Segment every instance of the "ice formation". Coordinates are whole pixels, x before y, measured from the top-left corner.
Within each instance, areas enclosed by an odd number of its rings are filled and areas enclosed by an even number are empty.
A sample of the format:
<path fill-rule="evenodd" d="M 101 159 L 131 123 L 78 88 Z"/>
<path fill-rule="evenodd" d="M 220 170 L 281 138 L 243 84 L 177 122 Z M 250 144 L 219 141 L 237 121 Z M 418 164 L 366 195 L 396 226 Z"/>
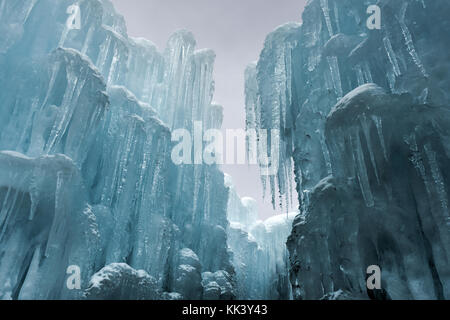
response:
<path fill-rule="evenodd" d="M 124 18 L 117 14 L 109 0 L 0 0 L 0 256 L 0 299 L 387 299 L 448 299 L 450 295 L 449 175 L 450 161 L 449 66 L 448 45 L 441 37 L 449 33 L 450 7 L 447 0 L 378 0 L 382 13 L 382 29 L 369 30 L 366 26 L 367 6 L 376 1 L 344 0 L 309 0 L 301 23 L 287 23 L 268 35 L 259 61 L 246 68 L 246 126 L 262 136 L 262 129 L 277 129 L 282 135 L 279 170 L 275 176 L 262 176 L 264 187 L 271 190 L 274 205 L 291 203 L 294 173 L 301 212 L 284 214 L 259 222 L 254 199 L 239 197 L 232 183 L 216 165 L 175 165 L 171 160 L 171 133 L 176 129 L 193 130 L 195 123 L 202 122 L 202 129 L 221 128 L 223 107 L 212 103 L 214 51 L 197 49 L 192 33 L 182 30 L 173 34 L 162 52 L 146 39 L 128 37 Z M 365 270 L 371 264 L 382 268 L 382 290 L 367 291 Z M 67 24 L 67 7 L 78 4 L 82 12 L 79 30 Z M 80 269 L 80 290 L 67 285 L 69 271 Z"/>
<path fill-rule="evenodd" d="M 0 299 L 187 299 L 216 298 L 231 299 L 235 297 L 234 270 L 227 244 L 227 216 L 228 194 L 222 173 L 215 165 L 175 166 L 169 157 L 172 148 L 171 131 L 177 128 L 191 129 L 194 121 L 202 121 L 206 128 L 221 128 L 222 107 L 211 103 L 214 86 L 212 71 L 215 56 L 211 50 L 196 50 L 193 35 L 186 31 L 178 31 L 169 39 L 166 50 L 161 53 L 148 40 L 128 38 L 124 20 L 107 0 L 30 0 L 18 1 L 0 0 L 0 30 L 5 36 L 0 38 L 0 102 L 0 190 Z M 68 28 L 66 9 L 72 4 L 78 4 L 82 13 L 81 30 Z M 73 290 L 66 285 L 67 271 L 69 266 L 77 266 L 81 271 L 81 290 Z"/>
<path fill-rule="evenodd" d="M 236 295 L 238 299 L 253 299 L 257 300 L 268 299 L 281 299 L 286 300 L 291 298 L 291 288 L 288 277 L 288 254 L 286 246 L 286 240 L 292 228 L 292 223 L 297 213 L 282 214 L 274 216 L 264 221 L 258 220 L 257 204 L 254 199 L 247 197 L 240 198 L 236 191 L 230 176 L 226 175 L 225 180 L 229 189 L 228 216 L 230 223 L 228 230 L 228 242 L 232 255 L 232 261 L 236 274 Z"/>
<path fill-rule="evenodd" d="M 149 300 L 162 299 L 163 296 L 158 288 L 157 282 L 155 278 L 151 277 L 148 273 L 143 270 L 136 270 L 124 263 L 114 263 L 106 266 L 92 276 L 85 294 L 86 299 L 97 300 L 103 299 L 110 300 L 122 300 L 126 299 L 139 300 Z M 166 294 L 168 298 L 171 294 Z"/>
<path fill-rule="evenodd" d="M 381 0 L 377 1 L 343 0 L 310 0 L 305 8 L 302 25 L 288 24 L 280 27 L 268 36 L 258 62 L 250 65 L 246 71 L 247 123 L 249 128 L 264 129 L 277 128 L 283 133 L 280 151 L 280 166 L 276 184 L 270 181 L 274 200 L 278 191 L 285 196 L 288 175 L 293 162 L 301 213 L 295 218 L 293 229 L 288 241 L 290 257 L 290 278 L 294 299 L 348 299 L 352 298 L 397 299 L 448 299 L 450 295 L 450 224 L 448 206 L 450 181 L 447 173 L 450 167 L 449 69 L 448 42 L 443 37 L 449 30 L 448 18 L 450 10 L 448 1 Z M 366 267 L 377 264 L 382 270 L 382 290 L 369 291 L 366 286 Z M 382 10 L 382 27 L 371 31 L 366 27 L 367 7 L 376 3 Z"/>

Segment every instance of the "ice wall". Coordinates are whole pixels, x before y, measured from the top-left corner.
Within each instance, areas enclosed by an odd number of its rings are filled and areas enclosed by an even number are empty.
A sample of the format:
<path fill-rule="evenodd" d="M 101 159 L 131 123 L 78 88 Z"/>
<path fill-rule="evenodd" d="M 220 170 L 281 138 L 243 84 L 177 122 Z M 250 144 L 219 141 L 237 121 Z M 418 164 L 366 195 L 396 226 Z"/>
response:
<path fill-rule="evenodd" d="M 179 128 L 192 130 L 194 121 L 202 121 L 204 128 L 221 128 L 222 107 L 211 103 L 214 87 L 212 71 L 215 56 L 211 50 L 195 50 L 195 41 L 191 33 L 181 30 L 171 37 L 163 53 L 147 40 L 127 37 L 125 21 L 107 0 L 68 0 L 12 1 L 2 0 L 0 4 L 0 31 L 6 35 L 0 41 L 0 115 L 0 150 L 4 150 L 0 159 L 0 230 L 0 267 L 1 273 L 0 298 L 52 299 L 71 298 L 169 299 L 234 298 L 234 273 L 227 246 L 227 193 L 223 175 L 216 166 L 196 165 L 175 166 L 169 157 L 172 149 L 171 130 Z M 66 269 L 71 265 L 80 266 L 82 290 L 68 290 Z M 80 30 L 67 27 L 67 7 L 78 4 L 81 12 Z M 137 288 L 135 284 L 143 282 L 146 288 Z"/>
<path fill-rule="evenodd" d="M 291 262 L 291 282 L 295 298 L 318 299 L 322 297 L 393 298 L 449 298 L 448 235 L 448 184 L 445 173 L 448 169 L 448 91 L 449 83 L 448 44 L 442 37 L 449 29 L 446 17 L 450 12 L 450 5 L 445 1 L 360 1 L 310 0 L 305 8 L 302 25 L 288 24 L 280 27 L 268 36 L 258 62 L 247 69 L 247 123 L 257 128 L 279 128 L 283 134 L 280 152 L 281 165 L 277 176 L 278 186 L 272 185 L 272 192 L 286 193 L 282 178 L 293 160 L 301 213 L 294 222 L 294 227 L 288 243 Z M 379 265 L 383 271 L 383 290 L 375 293 L 365 290 L 366 267 L 373 264 Z M 377 4 L 381 9 L 381 29 L 369 30 L 366 25 L 368 5 Z"/>

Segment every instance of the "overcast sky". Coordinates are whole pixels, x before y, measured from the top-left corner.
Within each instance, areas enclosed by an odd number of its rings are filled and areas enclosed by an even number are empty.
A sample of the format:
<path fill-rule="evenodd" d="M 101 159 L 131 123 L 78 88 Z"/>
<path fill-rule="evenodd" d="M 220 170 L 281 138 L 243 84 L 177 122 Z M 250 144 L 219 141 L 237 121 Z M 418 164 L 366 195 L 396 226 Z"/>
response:
<path fill-rule="evenodd" d="M 301 14 L 307 0 L 112 0 L 118 12 L 125 16 L 129 35 L 135 37 L 142 37 L 152 40 L 162 51 L 170 35 L 175 31 L 181 29 L 186 29 L 194 33 L 198 48 L 210 48 L 216 52 L 215 72 L 216 91 L 214 101 L 224 106 L 224 118 L 223 129 L 245 128 L 244 91 L 244 71 L 248 63 L 257 60 L 262 49 L 265 37 L 278 26 L 290 21 L 301 21 Z M 269 198 L 263 203 L 262 189 L 257 167 L 233 165 L 223 166 L 223 171 L 232 175 L 235 185 L 240 195 L 253 197 L 258 201 L 260 217 L 265 218 L 281 212 L 272 210 Z"/>

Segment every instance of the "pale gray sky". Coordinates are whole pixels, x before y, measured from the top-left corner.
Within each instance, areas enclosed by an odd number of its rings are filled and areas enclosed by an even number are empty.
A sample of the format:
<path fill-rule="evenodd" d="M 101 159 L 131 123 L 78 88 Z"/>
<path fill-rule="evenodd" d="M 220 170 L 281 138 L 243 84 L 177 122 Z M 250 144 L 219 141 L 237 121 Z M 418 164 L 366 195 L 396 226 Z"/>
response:
<path fill-rule="evenodd" d="M 125 17 L 129 35 L 135 37 L 143 37 L 154 42 L 162 51 L 171 33 L 179 29 L 186 29 L 194 33 L 198 48 L 210 48 L 216 52 L 215 72 L 216 91 L 214 101 L 224 106 L 224 118 L 223 129 L 245 128 L 244 89 L 244 71 L 248 63 L 257 60 L 262 49 L 265 37 L 278 26 L 290 21 L 301 21 L 301 14 L 307 0 L 112 0 L 117 11 Z M 259 204 L 259 214 L 262 219 L 282 212 L 272 210 L 269 197 L 263 202 L 262 188 L 257 167 L 253 167 L 234 165 L 223 166 L 223 171 L 232 176 L 238 192 L 242 196 L 249 196 L 255 198 Z"/>

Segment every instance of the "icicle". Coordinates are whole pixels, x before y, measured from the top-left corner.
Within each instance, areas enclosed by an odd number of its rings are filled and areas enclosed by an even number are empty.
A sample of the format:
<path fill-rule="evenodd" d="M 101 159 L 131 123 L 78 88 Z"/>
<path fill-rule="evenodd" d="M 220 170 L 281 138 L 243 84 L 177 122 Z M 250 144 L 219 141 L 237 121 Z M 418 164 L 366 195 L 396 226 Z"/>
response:
<path fill-rule="evenodd" d="M 63 33 L 62 31 L 61 37 L 58 44 L 58 47 L 64 47 L 65 42 L 68 34 L 70 31 L 70 30 L 67 26 L 66 24 L 64 27 Z"/>
<path fill-rule="evenodd" d="M 58 248 L 62 244 L 60 240 L 61 236 L 65 232 L 64 228 L 65 221 L 64 216 L 66 212 L 65 207 L 65 199 L 63 198 L 64 194 L 64 189 L 63 191 L 65 181 L 63 172 L 59 171 L 57 174 L 57 179 L 55 189 L 55 197 L 54 199 L 55 203 L 55 207 L 53 213 L 54 214 L 52 224 L 49 232 L 46 249 L 45 250 L 45 257 L 50 257 L 51 250 Z"/>
<path fill-rule="evenodd" d="M 390 40 L 388 36 L 387 36 L 383 38 L 383 42 L 386 50 L 387 55 L 392 66 L 395 76 L 400 76 L 401 74 L 396 55 L 392 47 L 391 41 Z"/>
<path fill-rule="evenodd" d="M 3 17 L 5 5 L 6 4 L 6 0 L 2 0 L 0 4 L 0 17 Z"/>
<path fill-rule="evenodd" d="M 29 189 L 31 204 L 30 212 L 29 217 L 29 221 L 31 221 L 34 219 L 37 208 L 39 203 L 40 197 L 39 186 L 38 188 L 37 182 L 37 178 L 36 174 L 38 173 L 33 173 L 29 183 Z"/>
<path fill-rule="evenodd" d="M 320 0 L 320 4 L 323 12 L 326 23 L 330 37 L 332 37 L 334 34 L 332 27 L 332 25 L 330 15 L 330 11 L 328 3 L 328 0 Z"/>
<path fill-rule="evenodd" d="M 86 38 L 81 51 L 83 55 L 86 55 L 88 50 L 91 45 L 92 38 L 95 31 L 95 30 L 94 26 L 90 26 L 88 31 L 87 34 Z"/>
<path fill-rule="evenodd" d="M 30 5 L 29 6 L 27 10 L 27 12 L 23 21 L 23 25 L 24 24 L 27 22 L 30 15 L 35 5 L 38 0 L 32 0 Z"/>
<path fill-rule="evenodd" d="M 58 114 L 58 118 L 53 127 L 45 149 L 46 155 L 63 139 L 64 135 L 67 130 L 76 108 L 71 107 L 76 104 L 86 80 L 85 74 L 79 77 L 69 74 L 68 75 L 68 87 L 66 90 L 61 107 L 62 111 Z"/>
<path fill-rule="evenodd" d="M 334 12 L 335 18 L 337 29 L 337 33 L 341 33 L 340 23 L 339 14 L 339 10 L 337 5 L 337 1 L 335 1 L 334 4 Z"/>
<path fill-rule="evenodd" d="M 119 55 L 117 45 L 115 45 L 114 48 L 114 52 L 111 63 L 107 80 L 107 86 L 109 86 L 114 83 L 116 79 L 114 78 L 116 74 L 116 71 L 119 60 L 120 62 L 120 57 L 118 57 Z"/>
<path fill-rule="evenodd" d="M 372 74 L 370 68 L 370 67 L 367 61 L 364 61 L 362 65 L 363 67 L 363 71 L 366 81 L 366 83 L 373 83 Z"/>
<path fill-rule="evenodd" d="M 388 160 L 387 150 L 386 148 L 384 136 L 383 134 L 382 121 L 380 117 L 373 115 L 372 118 L 376 127 L 379 139 L 383 152 L 384 157 L 387 162 Z"/>
<path fill-rule="evenodd" d="M 422 6 L 425 10 L 426 7 L 425 0 L 418 0 L 416 1 L 421 1 Z"/>
<path fill-rule="evenodd" d="M 412 163 L 421 176 L 425 186 L 425 188 L 429 197 L 431 196 L 431 190 L 430 186 L 431 186 L 430 182 L 428 180 L 423 162 L 417 145 L 416 138 L 414 133 L 410 133 L 412 134 L 409 136 L 404 136 L 403 139 L 405 142 L 409 147 L 411 152 L 411 156 L 409 158 Z"/>
<path fill-rule="evenodd" d="M 358 84 L 358 86 L 360 86 L 366 83 L 364 80 L 364 77 L 361 66 L 362 65 L 359 64 L 355 65 L 354 70 L 355 70 Z"/>
<path fill-rule="evenodd" d="M 402 7 L 401 10 L 400 17 L 397 18 L 401 27 L 401 30 L 404 37 L 406 46 L 407 46 L 407 50 L 411 56 L 413 61 L 423 75 L 423 76 L 428 77 L 428 75 L 415 48 L 411 34 L 405 22 L 405 18 L 406 12 L 408 6 L 408 2 L 405 2 Z"/>
<path fill-rule="evenodd" d="M 8 187 L 0 212 L 0 224 L 1 230 L 0 235 L 0 239 L 2 239 L 8 225 L 9 217 L 11 213 L 11 205 L 7 205 L 10 199 L 11 193 L 14 195 L 15 193 L 12 189 L 11 187 Z"/>
<path fill-rule="evenodd" d="M 332 174 L 332 172 L 331 160 L 328 148 L 326 144 L 324 134 L 320 132 L 317 133 L 320 135 L 320 141 L 323 155 L 327 169 L 328 176 Z"/>
<path fill-rule="evenodd" d="M 378 172 L 377 164 L 376 164 L 374 152 L 371 140 L 370 133 L 370 124 L 367 119 L 364 113 L 361 118 L 360 116 L 360 121 L 361 125 L 366 141 L 367 146 L 369 153 L 370 158 L 375 174 L 378 184 L 381 184 Z"/>
<path fill-rule="evenodd" d="M 109 54 L 110 46 L 111 46 L 112 36 L 108 34 L 105 40 L 101 45 L 100 47 L 100 51 L 96 62 L 96 66 L 101 70 L 104 75 L 107 74 L 105 68 L 106 60 Z"/>
<path fill-rule="evenodd" d="M 430 167 L 433 180 L 433 185 L 436 191 L 441 207 L 443 211 L 444 217 L 447 221 L 449 218 L 448 197 L 445 185 L 442 174 L 436 159 L 436 153 L 432 150 L 431 146 L 428 142 L 424 147 L 425 152 L 428 160 L 429 167 Z"/>
<path fill-rule="evenodd" d="M 40 108 L 41 111 L 48 102 L 49 99 L 52 93 L 53 93 L 57 75 L 58 75 L 61 67 L 61 63 L 59 60 L 52 65 L 52 74 L 49 83 L 45 98 Z"/>
<path fill-rule="evenodd" d="M 338 98 L 338 100 L 343 97 L 343 92 L 341 78 L 339 68 L 338 60 L 336 56 L 331 56 L 333 57 L 327 57 L 327 59 L 330 69 L 332 77 L 334 89 Z"/>
<path fill-rule="evenodd" d="M 362 194 L 364 198 L 367 207 L 374 207 L 374 201 L 373 196 L 371 190 L 366 168 L 365 161 L 358 130 L 355 130 L 351 137 L 351 141 L 354 157 L 358 179 Z"/>
<path fill-rule="evenodd" d="M 35 282 L 39 277 L 39 270 L 41 258 L 41 246 L 39 246 L 34 250 L 32 258 L 28 267 L 28 269 L 25 275 L 26 276 L 20 289 L 20 294 L 19 292 L 18 300 L 32 300 L 33 296 L 33 291 L 39 288 Z"/>
<path fill-rule="evenodd" d="M 386 73 L 387 81 L 388 79 L 389 86 L 392 92 L 395 92 L 396 77 L 393 71 L 389 70 Z"/>
<path fill-rule="evenodd" d="M 321 55 L 319 52 L 318 48 L 311 48 L 310 52 L 308 56 L 308 71 L 312 72 L 313 71 L 314 71 L 319 64 L 321 60 Z"/>

